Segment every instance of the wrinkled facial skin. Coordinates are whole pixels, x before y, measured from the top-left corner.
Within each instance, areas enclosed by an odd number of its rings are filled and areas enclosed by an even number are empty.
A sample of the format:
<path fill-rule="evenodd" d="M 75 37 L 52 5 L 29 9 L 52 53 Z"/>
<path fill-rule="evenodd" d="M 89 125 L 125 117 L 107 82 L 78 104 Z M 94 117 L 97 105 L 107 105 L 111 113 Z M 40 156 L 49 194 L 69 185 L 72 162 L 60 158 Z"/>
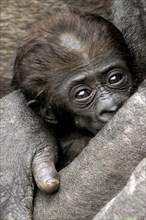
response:
<path fill-rule="evenodd" d="M 19 48 L 14 67 L 14 75 L 13 84 L 24 92 L 30 104 L 32 99 L 37 105 L 37 110 L 42 117 L 47 121 L 61 126 L 68 127 L 72 130 L 74 128 L 83 129 L 95 134 L 106 124 L 127 99 L 131 94 L 131 90 L 133 86 L 133 79 L 131 67 L 131 60 L 130 55 L 123 38 L 120 32 L 110 23 L 104 19 L 97 16 L 93 19 L 75 14 L 68 14 L 54 17 L 50 20 L 41 21 L 37 26 L 32 27 L 29 34 L 25 37 Z"/>
<path fill-rule="evenodd" d="M 60 89 L 63 99 L 67 100 L 65 105 L 68 110 L 72 113 L 74 120 L 75 125 L 79 128 L 83 128 L 88 130 L 92 133 L 95 134 L 102 128 L 104 124 L 108 122 L 117 111 L 127 99 L 130 95 L 131 85 L 132 87 L 132 81 L 130 73 L 125 63 L 120 59 L 116 59 L 119 57 L 115 57 L 115 62 L 109 62 L 109 66 L 108 64 L 103 62 L 103 66 L 100 67 L 99 65 L 93 69 L 88 71 L 86 66 L 86 70 L 82 70 L 77 76 L 75 76 L 64 83 L 64 84 Z"/>

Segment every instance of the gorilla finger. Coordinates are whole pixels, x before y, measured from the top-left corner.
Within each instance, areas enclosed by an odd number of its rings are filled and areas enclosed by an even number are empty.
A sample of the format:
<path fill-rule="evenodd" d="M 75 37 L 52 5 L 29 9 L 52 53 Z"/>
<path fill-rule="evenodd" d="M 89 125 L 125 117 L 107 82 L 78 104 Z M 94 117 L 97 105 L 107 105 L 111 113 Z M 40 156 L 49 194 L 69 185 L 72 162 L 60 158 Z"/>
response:
<path fill-rule="evenodd" d="M 32 166 L 34 178 L 39 189 L 47 193 L 52 193 L 56 191 L 59 187 L 60 183 L 60 180 L 59 175 L 55 167 L 54 156 L 52 155 L 53 154 L 45 151 L 47 150 L 43 149 L 42 151 L 38 152 L 35 156 L 33 160 L 33 164 Z"/>

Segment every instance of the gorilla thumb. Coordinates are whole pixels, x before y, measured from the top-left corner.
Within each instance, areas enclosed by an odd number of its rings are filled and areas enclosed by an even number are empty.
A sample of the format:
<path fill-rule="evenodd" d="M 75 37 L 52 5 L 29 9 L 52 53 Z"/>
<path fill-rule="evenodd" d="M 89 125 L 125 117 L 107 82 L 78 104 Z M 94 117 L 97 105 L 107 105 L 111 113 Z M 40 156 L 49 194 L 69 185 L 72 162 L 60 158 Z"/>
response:
<path fill-rule="evenodd" d="M 46 148 L 42 148 L 44 149 L 39 150 L 34 157 L 32 166 L 34 178 L 39 189 L 47 193 L 51 193 L 55 192 L 58 189 L 60 184 L 60 180 L 58 172 L 56 171 L 55 164 L 55 160 L 53 154 L 49 152 L 50 151 Z"/>

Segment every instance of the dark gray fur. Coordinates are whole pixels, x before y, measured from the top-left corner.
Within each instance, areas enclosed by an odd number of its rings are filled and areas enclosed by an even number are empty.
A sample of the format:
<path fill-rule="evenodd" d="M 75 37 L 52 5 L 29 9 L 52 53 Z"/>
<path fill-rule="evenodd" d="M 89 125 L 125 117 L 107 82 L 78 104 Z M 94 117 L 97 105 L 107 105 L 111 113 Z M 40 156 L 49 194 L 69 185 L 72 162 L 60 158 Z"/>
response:
<path fill-rule="evenodd" d="M 146 12 L 146 4 L 145 0 L 117 0 L 113 0 L 113 4 L 111 12 L 112 13 L 111 18 L 111 20 L 116 27 L 122 32 L 125 39 L 135 62 L 135 67 L 137 71 L 138 75 L 137 77 L 137 81 L 140 81 L 146 77 L 146 22 L 145 18 Z"/>

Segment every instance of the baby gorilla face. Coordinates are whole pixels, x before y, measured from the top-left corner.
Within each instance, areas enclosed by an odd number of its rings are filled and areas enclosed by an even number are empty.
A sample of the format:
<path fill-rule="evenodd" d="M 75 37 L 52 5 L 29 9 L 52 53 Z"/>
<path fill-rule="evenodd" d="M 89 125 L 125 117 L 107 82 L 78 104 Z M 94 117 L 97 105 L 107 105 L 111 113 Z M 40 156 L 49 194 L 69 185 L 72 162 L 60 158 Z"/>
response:
<path fill-rule="evenodd" d="M 61 46 L 65 47 L 69 57 L 75 65 L 71 69 L 68 64 L 68 69 L 65 69 L 64 73 L 67 77 L 63 79 L 63 83 L 59 87 L 59 92 L 58 96 L 61 100 L 61 105 L 63 104 L 66 110 L 64 110 L 65 114 L 67 109 L 69 114 L 70 114 L 76 127 L 88 130 L 92 133 L 95 134 L 108 122 L 127 99 L 130 95 L 132 84 L 131 72 L 123 55 L 121 50 L 118 50 L 116 46 L 112 44 L 113 38 L 109 39 L 108 46 L 105 42 L 103 45 L 104 38 L 101 34 L 100 40 L 98 38 L 99 42 L 98 50 L 92 48 L 92 44 L 86 44 L 73 35 L 68 33 L 69 34 L 61 34 Z M 78 61 L 78 63 L 74 57 L 76 56 L 81 58 Z M 67 118 L 61 114 L 60 117 Z M 68 74 L 72 74 L 71 76 Z M 61 119 L 58 121 L 62 121 Z"/>
<path fill-rule="evenodd" d="M 118 56 L 116 56 L 113 62 L 103 62 L 103 66 L 100 65 L 100 69 L 98 64 L 92 69 L 88 68 L 88 64 L 84 70 L 84 66 L 80 69 L 79 73 L 72 77 L 68 80 L 65 80 L 64 84 L 60 88 L 60 96 L 65 107 L 72 116 L 74 120 L 74 124 L 79 128 L 83 128 L 88 130 L 94 134 L 95 134 L 102 128 L 104 124 L 108 122 L 117 111 L 127 99 L 130 95 L 130 91 L 132 84 L 131 74 L 126 66 L 126 63 L 121 59 L 117 59 Z M 91 61 L 89 65 L 90 67 Z"/>

